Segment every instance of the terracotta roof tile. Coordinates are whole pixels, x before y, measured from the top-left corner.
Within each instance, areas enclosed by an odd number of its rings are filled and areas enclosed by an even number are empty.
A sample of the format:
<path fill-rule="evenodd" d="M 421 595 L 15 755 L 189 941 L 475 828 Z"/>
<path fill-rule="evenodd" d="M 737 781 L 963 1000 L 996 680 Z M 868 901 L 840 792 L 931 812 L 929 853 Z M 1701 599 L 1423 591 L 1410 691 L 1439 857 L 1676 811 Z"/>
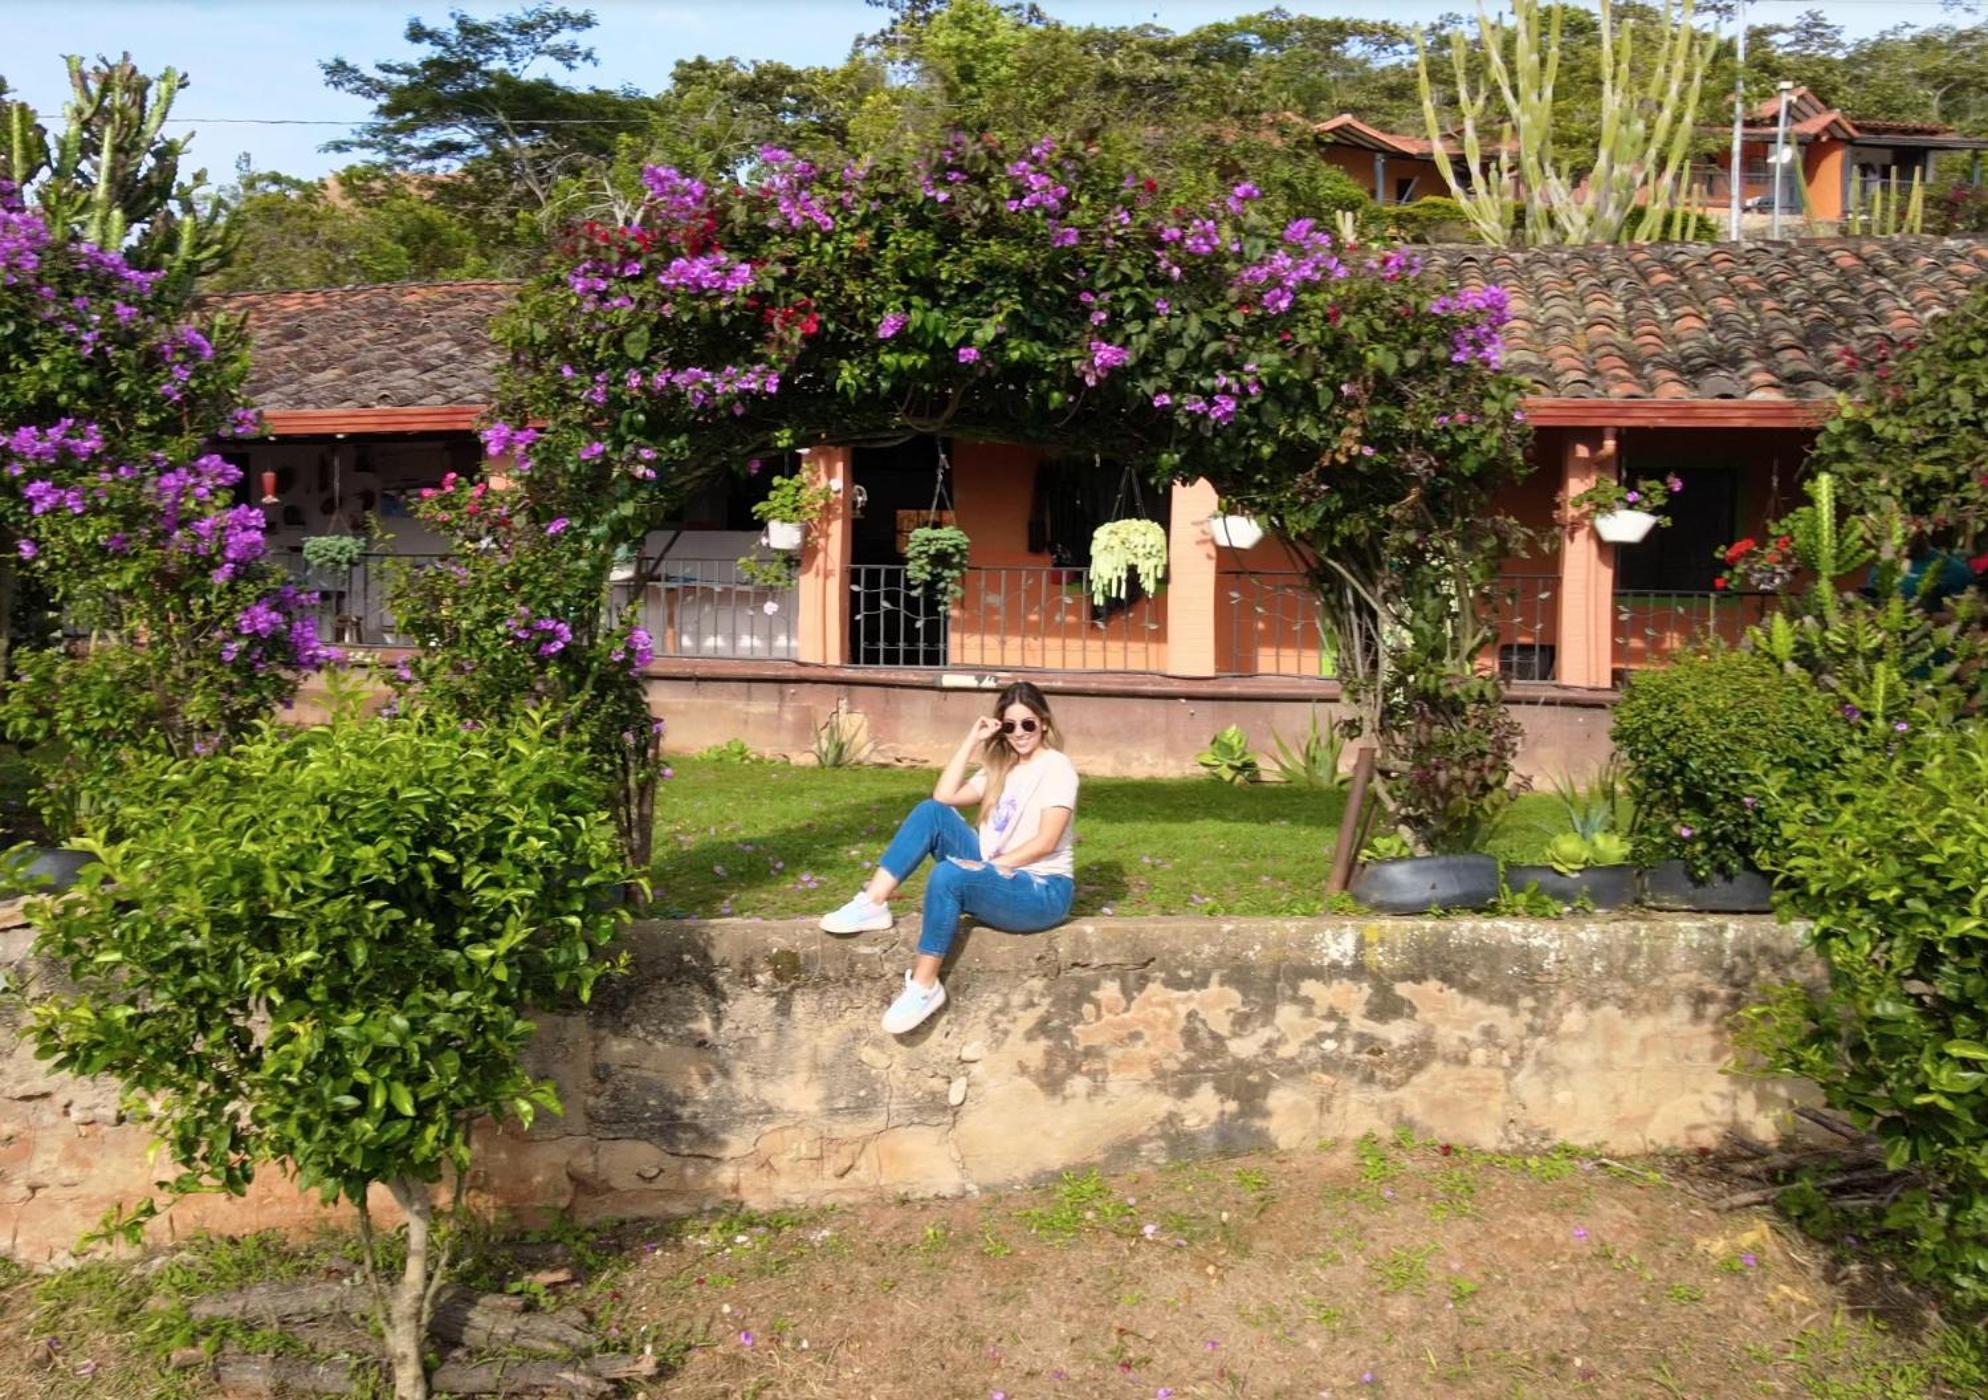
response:
<path fill-rule="evenodd" d="M 484 281 L 396 284 L 226 295 L 211 298 L 210 306 L 245 318 L 254 351 L 248 391 L 259 407 L 274 410 L 486 405 L 492 398 L 498 354 L 488 335 L 489 323 L 516 297 L 516 282 Z"/>
<path fill-rule="evenodd" d="M 1900 237 L 1721 244 L 1594 245 L 1529 249 L 1446 247 L 1429 250 L 1434 272 L 1466 286 L 1504 285 L 1512 295 L 1513 317 L 1505 332 L 1508 368 L 1534 380 L 1542 397 L 1828 400 L 1850 383 L 1842 352 L 1868 352 L 1878 340 L 1917 337 L 1931 320 L 1988 283 L 1988 240 Z"/>
<path fill-rule="evenodd" d="M 1503 284 L 1513 296 L 1505 363 L 1546 397 L 1613 399 L 1828 399 L 1850 383 L 1842 352 L 1868 352 L 1878 340 L 1920 336 L 1929 321 L 1988 283 L 1988 240 L 1916 237 L 1719 244 L 1596 245 L 1531 249 L 1448 247 L 1427 250 L 1435 273 L 1465 287 Z M 250 391 L 264 408 L 477 407 L 490 402 L 498 356 L 487 327 L 515 296 L 516 283 L 489 281 L 356 287 L 216 297 L 211 304 L 246 317 L 255 352 Z"/>

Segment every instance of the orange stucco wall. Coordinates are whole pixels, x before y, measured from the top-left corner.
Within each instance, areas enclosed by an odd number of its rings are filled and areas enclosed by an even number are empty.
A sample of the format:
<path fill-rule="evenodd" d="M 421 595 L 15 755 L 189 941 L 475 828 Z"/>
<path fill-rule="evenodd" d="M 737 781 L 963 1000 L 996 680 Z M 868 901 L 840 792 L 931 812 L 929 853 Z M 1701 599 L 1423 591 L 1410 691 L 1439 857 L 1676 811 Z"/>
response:
<path fill-rule="evenodd" d="M 1803 155 L 1803 176 L 1808 196 L 1808 212 L 1818 220 L 1838 221 L 1848 213 L 1844 206 L 1844 179 L 1848 150 L 1847 143 L 1839 141 L 1817 141 L 1805 148 Z"/>
<path fill-rule="evenodd" d="M 1448 190 L 1434 162 L 1428 159 L 1388 156 L 1385 163 L 1386 191 L 1375 190 L 1375 153 L 1361 148 L 1342 146 L 1330 146 L 1325 148 L 1324 159 L 1345 173 L 1372 197 L 1383 203 L 1397 203 L 1395 191 L 1400 180 L 1413 178 L 1415 183 L 1409 194 L 1409 200 L 1433 196 L 1448 196 Z"/>

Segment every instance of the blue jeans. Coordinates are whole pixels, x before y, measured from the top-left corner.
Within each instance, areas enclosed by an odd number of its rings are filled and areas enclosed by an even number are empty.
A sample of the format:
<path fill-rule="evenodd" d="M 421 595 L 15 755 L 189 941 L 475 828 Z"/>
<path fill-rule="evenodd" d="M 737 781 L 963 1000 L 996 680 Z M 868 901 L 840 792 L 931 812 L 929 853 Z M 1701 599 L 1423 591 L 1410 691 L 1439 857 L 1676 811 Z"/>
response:
<path fill-rule="evenodd" d="M 931 799 L 921 802 L 900 826 L 878 864 L 901 884 L 929 855 L 936 860 L 925 891 L 918 953 L 942 958 L 952 945 L 962 912 L 993 928 L 1012 933 L 1035 933 L 1054 927 L 1068 917 L 1074 898 L 1074 880 L 1066 876 L 1044 876 L 1021 871 L 1006 875 L 990 865 L 968 870 L 952 859 L 981 861 L 978 833 L 951 807 Z"/>

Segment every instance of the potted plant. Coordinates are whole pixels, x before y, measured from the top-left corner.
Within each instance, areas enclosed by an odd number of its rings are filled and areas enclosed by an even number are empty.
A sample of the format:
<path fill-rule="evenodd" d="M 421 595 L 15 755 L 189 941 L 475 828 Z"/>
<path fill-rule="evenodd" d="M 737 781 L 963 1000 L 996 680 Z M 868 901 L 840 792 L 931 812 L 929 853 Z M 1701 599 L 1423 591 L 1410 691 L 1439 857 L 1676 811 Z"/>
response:
<path fill-rule="evenodd" d="M 1510 864 L 1505 871 L 1506 887 L 1515 892 L 1531 889 L 1563 903 L 1605 911 L 1617 909 L 1630 903 L 1635 893 L 1635 870 L 1631 862 L 1631 847 L 1628 838 L 1606 831 L 1587 836 L 1571 831 L 1560 834 L 1547 846 L 1545 864 Z"/>
<path fill-rule="evenodd" d="M 1128 577 L 1136 570 L 1141 588 L 1150 597 L 1157 589 L 1167 566 L 1167 534 L 1157 522 L 1144 519 L 1126 519 L 1106 523 L 1095 530 L 1092 538 L 1089 583 L 1094 605 L 1101 606 L 1110 598 L 1126 598 Z"/>
<path fill-rule="evenodd" d="M 1590 517 L 1600 538 L 1609 543 L 1630 544 L 1641 542 L 1655 527 L 1668 524 L 1667 510 L 1670 497 L 1684 489 L 1681 480 L 1673 474 L 1662 478 L 1645 478 L 1626 484 L 1614 478 L 1603 478 L 1568 501 L 1571 511 Z"/>
<path fill-rule="evenodd" d="M 1237 513 L 1228 513 L 1211 516 L 1207 522 L 1211 539 L 1219 546 L 1240 551 L 1252 548 L 1264 538 L 1264 531 L 1261 525 L 1252 515 Z"/>
<path fill-rule="evenodd" d="M 825 486 L 811 484 L 803 477 L 797 474 L 778 478 L 772 484 L 767 497 L 752 506 L 752 514 L 766 525 L 763 541 L 769 549 L 784 552 L 795 552 L 801 550 L 807 527 L 821 520 L 834 499 L 834 493 Z"/>
<path fill-rule="evenodd" d="M 915 590 L 942 596 L 949 605 L 958 603 L 963 593 L 962 580 L 968 567 L 970 541 L 965 532 L 952 525 L 919 527 L 909 533 L 905 551 L 908 584 Z"/>

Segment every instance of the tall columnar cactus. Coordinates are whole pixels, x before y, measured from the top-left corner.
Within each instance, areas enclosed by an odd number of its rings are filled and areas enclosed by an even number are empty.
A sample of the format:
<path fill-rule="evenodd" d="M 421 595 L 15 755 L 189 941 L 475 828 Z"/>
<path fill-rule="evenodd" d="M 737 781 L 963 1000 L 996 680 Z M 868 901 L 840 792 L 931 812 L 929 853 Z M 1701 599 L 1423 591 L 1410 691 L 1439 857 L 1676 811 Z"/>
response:
<path fill-rule="evenodd" d="M 1644 241 L 1661 236 L 1677 212 L 1688 166 L 1694 112 L 1716 36 L 1694 29 L 1692 0 L 1676 9 L 1666 0 L 1655 60 L 1640 88 L 1632 77 L 1634 24 L 1616 27 L 1609 0 L 1600 0 L 1600 66 L 1599 133 L 1593 153 L 1575 162 L 1564 158 L 1554 143 L 1555 87 L 1562 51 L 1563 5 L 1549 8 L 1543 29 L 1540 0 L 1514 0 L 1511 25 L 1492 21 L 1479 0 L 1479 41 L 1487 75 L 1473 86 L 1469 47 L 1461 31 L 1452 34 L 1451 55 L 1458 109 L 1457 138 L 1468 183 L 1457 174 L 1437 107 L 1427 48 L 1417 30 L 1419 88 L 1438 169 L 1482 239 L 1496 245 Z M 1498 142 L 1493 158 L 1487 165 L 1483 141 L 1495 94 Z M 1522 227 L 1515 225 L 1515 210 L 1526 211 Z"/>
<path fill-rule="evenodd" d="M 204 169 L 181 181 L 180 163 L 191 137 L 164 137 L 163 128 L 186 78 L 169 67 L 155 79 L 140 71 L 128 55 L 87 68 L 80 56 L 67 59 L 72 96 L 65 106 L 63 131 L 53 140 L 24 102 L 3 102 L 6 145 L 0 152 L 0 176 L 25 189 L 51 228 L 64 229 L 100 247 L 121 250 L 132 267 L 165 272 L 173 280 L 190 279 L 214 267 L 229 251 L 225 210 L 201 195 L 207 179 Z"/>

